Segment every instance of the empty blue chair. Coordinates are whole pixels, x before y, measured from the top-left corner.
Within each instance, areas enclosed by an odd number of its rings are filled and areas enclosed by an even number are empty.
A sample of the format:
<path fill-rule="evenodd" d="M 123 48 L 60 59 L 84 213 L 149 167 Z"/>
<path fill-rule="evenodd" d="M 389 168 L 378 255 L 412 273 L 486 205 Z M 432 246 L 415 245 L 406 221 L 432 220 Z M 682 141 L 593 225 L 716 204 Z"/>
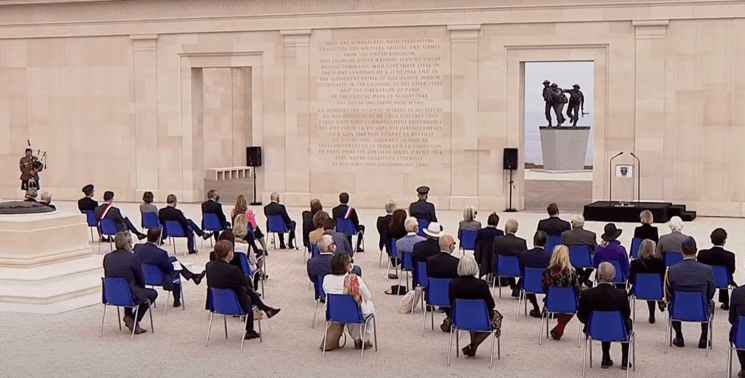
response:
<path fill-rule="evenodd" d="M 395 258 L 396 263 L 395 267 L 397 276 L 398 274 L 398 264 L 400 261 L 398 255 L 396 244 L 398 240 L 398 238 L 391 238 L 388 250 L 389 258 L 388 266 L 387 270 L 387 274 L 390 274 L 390 268 L 392 264 L 392 259 Z"/>
<path fill-rule="evenodd" d="M 345 218 L 336 218 L 335 221 L 336 226 L 336 230 L 345 234 L 348 236 L 355 236 L 359 239 L 362 235 L 362 231 L 357 231 L 354 226 L 353 222 L 349 219 Z M 353 243 L 352 246 L 356 253 L 356 243 Z M 362 239 L 362 246 L 364 250 L 364 239 Z"/>
<path fill-rule="evenodd" d="M 425 237 L 426 237 L 426 234 L 424 234 L 424 230 L 428 227 L 429 223 L 430 222 L 424 219 L 418 219 L 418 235 Z"/>
<path fill-rule="evenodd" d="M 216 214 L 212 213 L 203 213 L 203 216 L 201 226 L 203 231 L 219 232 L 223 231 L 223 228 L 219 218 Z M 210 243 L 212 246 L 212 238 L 210 238 Z M 204 238 L 202 242 L 203 245 Z"/>
<path fill-rule="evenodd" d="M 424 309 L 424 292 L 426 288 L 428 281 L 426 273 L 426 262 L 418 261 L 413 267 L 414 269 L 412 273 L 414 277 L 414 283 L 415 287 L 413 289 L 420 287 L 422 288 L 421 303 L 423 311 Z M 416 302 L 412 301 L 412 305 L 411 312 L 413 313 Z"/>
<path fill-rule="evenodd" d="M 143 229 L 156 228 L 160 228 L 160 224 L 158 218 L 158 214 L 154 212 L 146 212 L 141 214 L 141 225 Z"/>
<path fill-rule="evenodd" d="M 259 269 L 253 270 L 251 268 L 246 254 L 242 252 L 234 252 L 234 256 L 239 259 L 240 265 L 241 270 L 245 276 L 248 276 L 254 283 L 254 278 L 256 274 L 260 272 Z M 261 287 L 262 296 L 265 297 L 263 280 L 259 280 Z"/>
<path fill-rule="evenodd" d="M 355 300 L 351 295 L 339 294 L 326 294 L 326 331 L 324 335 L 323 346 L 323 355 L 325 356 L 326 335 L 328 331 L 328 328 L 331 323 L 348 324 L 360 324 L 362 325 L 360 338 L 364 340 L 369 323 L 371 320 L 374 332 L 374 346 L 376 351 L 378 350 L 377 333 L 374 314 L 370 314 L 366 316 L 362 314 L 359 306 Z M 365 348 L 362 347 L 360 359 L 363 357 Z"/>
<path fill-rule="evenodd" d="M 698 292 L 685 292 L 673 291 L 671 303 L 669 307 L 666 334 L 668 338 L 665 343 L 664 353 L 667 353 L 668 344 L 672 344 L 673 331 L 672 328 L 672 321 L 705 323 L 709 326 L 708 337 L 708 346 L 705 351 L 708 357 L 708 352 L 711 347 L 713 332 L 712 328 L 713 312 L 709 308 L 706 300 L 702 293 Z"/>
<path fill-rule="evenodd" d="M 492 327 L 490 315 L 485 301 L 481 299 L 477 300 L 455 299 L 453 306 L 453 321 L 450 336 L 448 355 L 448 367 L 450 364 L 450 359 L 452 348 L 453 333 L 456 337 L 456 357 L 459 357 L 459 335 L 460 331 L 473 332 L 483 332 L 494 333 L 496 330 Z M 501 359 L 501 349 L 498 337 L 492 338 L 490 357 L 490 370 L 493 366 L 493 357 L 495 338 L 498 346 L 498 359 Z"/>
<path fill-rule="evenodd" d="M 114 236 L 117 232 L 117 228 L 114 220 L 110 219 L 100 219 L 99 224 L 101 235 L 104 237 L 109 237 L 110 250 L 113 251 L 112 241 Z M 99 253 L 101 246 L 99 243 Z"/>
<path fill-rule="evenodd" d="M 633 329 L 628 331 L 622 315 L 619 311 L 592 311 L 588 319 L 585 337 L 585 346 L 583 354 L 583 364 L 582 375 L 585 376 L 585 371 L 588 343 L 590 354 L 590 368 L 592 368 L 592 341 L 595 340 L 603 342 L 619 342 L 623 344 L 630 344 L 630 349 L 633 349 L 632 358 L 634 360 L 631 367 L 635 370 L 636 366 L 635 355 L 635 342 Z M 628 359 L 626 369 L 628 378 L 630 370 L 628 364 L 632 361 Z"/>
<path fill-rule="evenodd" d="M 545 304 L 540 325 L 541 327 L 539 331 L 539 344 L 542 344 L 543 325 L 545 320 L 546 333 L 548 339 L 549 326 L 548 322 L 550 314 L 558 314 L 573 315 L 577 313 L 578 309 L 578 299 L 573 287 L 567 287 L 549 286 L 546 293 Z M 581 323 L 578 321 L 578 348 L 580 347 Z"/>
<path fill-rule="evenodd" d="M 726 266 L 714 265 L 712 267 L 714 278 L 715 285 L 717 289 L 727 290 L 730 286 L 730 274 Z"/>
<path fill-rule="evenodd" d="M 542 281 L 542 273 L 544 269 L 538 268 L 524 267 L 522 273 L 520 283 L 520 293 L 518 298 L 517 319 L 519 322 L 519 310 L 521 301 L 523 302 L 525 315 L 527 315 L 527 301 L 526 294 L 543 294 Z"/>
<path fill-rule="evenodd" d="M 496 287 L 496 283 L 497 279 L 502 278 L 519 278 L 521 274 L 521 269 L 519 260 L 518 256 L 497 255 L 497 262 L 495 266 L 495 272 L 493 280 L 493 286 Z M 501 297 L 501 284 L 499 287 L 499 297 Z"/>
<path fill-rule="evenodd" d="M 245 317 L 243 330 L 241 336 L 241 351 L 245 340 L 246 330 L 246 326 L 249 318 L 246 313 L 242 308 L 235 292 L 231 289 L 225 289 L 209 288 L 209 294 L 208 298 L 209 302 L 210 318 L 207 337 L 205 346 L 208 346 L 213 318 L 213 314 L 224 315 L 225 338 L 228 339 L 227 320 L 227 316 L 238 316 Z M 261 321 L 257 320 L 260 338 L 260 342 L 264 342 L 261 333 Z M 253 306 L 252 311 L 256 309 L 256 306 Z"/>
<path fill-rule="evenodd" d="M 548 251 L 553 252 L 554 248 L 558 245 L 561 244 L 561 236 L 557 235 L 547 235 L 547 241 L 544 247 L 546 251 Z"/>
<path fill-rule="evenodd" d="M 632 315 L 635 323 L 635 303 L 637 299 L 649 301 L 661 301 L 664 299 L 663 278 L 661 274 L 644 273 L 642 274 L 637 274 L 635 277 L 632 288 L 632 299 L 631 303 L 632 307 Z"/>
<path fill-rule="evenodd" d="M 683 256 L 681 252 L 675 251 L 665 251 L 663 254 L 663 259 L 667 267 L 674 265 L 683 261 Z"/>
<path fill-rule="evenodd" d="M 474 250 L 475 248 L 476 238 L 477 234 L 477 230 L 461 230 L 460 247 L 461 250 Z"/>
<path fill-rule="evenodd" d="M 94 228 L 98 228 L 98 223 L 93 210 L 83 210 L 80 212 L 86 216 L 86 221 L 90 231 L 91 235 L 91 242 L 95 242 L 93 231 Z"/>
<path fill-rule="evenodd" d="M 729 338 L 730 342 L 728 357 L 727 377 L 732 377 L 732 359 L 734 351 L 745 351 L 745 317 L 741 317 L 743 316 L 737 318 L 734 324 Z"/>
<path fill-rule="evenodd" d="M 134 310 L 134 314 L 132 330 L 132 340 L 136 329 L 136 324 L 138 317 L 139 303 L 135 302 L 133 298 L 128 284 L 126 280 L 122 278 L 108 278 L 102 277 L 102 302 L 104 306 L 102 322 L 99 337 L 103 336 L 102 335 L 107 305 L 117 306 L 117 318 L 119 321 L 119 328 L 121 332 L 121 320 L 120 307 L 131 308 Z M 154 332 L 152 316 L 152 312 L 150 312 L 151 331 Z M 145 301 L 149 304 L 149 299 Z"/>
<path fill-rule="evenodd" d="M 172 279 L 163 275 L 161 270 L 157 266 L 149 264 L 142 264 L 142 269 L 144 281 L 146 286 L 157 287 L 164 287 L 165 280 Z M 165 306 L 164 315 L 166 315 L 170 296 L 170 290 L 164 290 L 168 293 L 165 302 Z M 183 290 L 182 289 L 181 295 L 182 305 L 182 309 L 185 310 L 185 302 Z"/>
<path fill-rule="evenodd" d="M 572 265 L 575 269 L 580 268 L 588 268 L 590 269 L 594 268 L 592 262 L 592 251 L 590 246 L 584 245 L 573 245 L 568 247 L 569 249 L 569 255 L 570 261 Z"/>
<path fill-rule="evenodd" d="M 644 239 L 634 237 L 632 240 L 631 248 L 630 252 L 632 260 L 633 259 L 638 259 L 639 257 L 639 250 L 641 243 Z"/>
<path fill-rule="evenodd" d="M 314 291 L 316 304 L 315 305 L 313 320 L 312 327 L 310 328 L 314 329 L 315 320 L 316 318 L 317 308 L 321 300 L 325 300 L 326 295 L 323 289 L 323 281 L 325 276 L 315 276 L 315 289 Z"/>
<path fill-rule="evenodd" d="M 399 286 L 401 286 L 401 280 L 405 271 L 406 273 L 406 284 L 407 292 L 409 289 L 409 272 L 413 272 L 412 255 L 412 251 L 402 251 L 401 274 L 399 277 Z"/>
<path fill-rule="evenodd" d="M 427 285 L 424 294 L 425 304 L 432 307 L 431 326 L 434 331 L 434 306 L 448 308 L 450 307 L 449 294 L 449 285 L 452 280 L 448 279 L 428 278 Z M 426 326 L 426 317 L 427 309 L 425 306 L 423 321 L 422 337 L 424 333 Z"/>
<path fill-rule="evenodd" d="M 276 234 L 282 234 L 287 233 L 290 231 L 281 215 L 271 215 L 267 217 L 267 232 L 272 234 L 272 245 L 276 250 Z"/>
<path fill-rule="evenodd" d="M 170 238 L 173 246 L 174 254 L 176 254 L 175 238 L 187 238 L 186 233 L 182 226 L 178 221 L 172 220 L 166 220 L 164 223 L 164 232 L 165 237 Z M 187 252 L 186 250 L 183 256 L 186 256 Z"/>

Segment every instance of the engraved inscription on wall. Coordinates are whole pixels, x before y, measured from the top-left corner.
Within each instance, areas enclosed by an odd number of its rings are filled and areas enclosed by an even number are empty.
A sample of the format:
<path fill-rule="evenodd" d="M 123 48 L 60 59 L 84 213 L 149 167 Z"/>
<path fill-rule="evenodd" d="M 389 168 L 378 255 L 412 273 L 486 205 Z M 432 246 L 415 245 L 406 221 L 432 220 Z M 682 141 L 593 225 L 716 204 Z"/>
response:
<path fill-rule="evenodd" d="M 318 149 L 314 151 L 314 159 L 318 159 L 323 166 L 345 171 L 353 171 L 360 168 L 377 171 L 410 171 L 417 168 L 436 167 L 449 163 L 449 136 L 443 121 L 443 108 L 449 105 L 445 102 L 442 68 L 442 40 L 434 38 L 402 38 L 396 39 L 335 40 L 319 41 L 314 52 L 316 96 L 315 106 L 316 116 L 315 133 Z"/>

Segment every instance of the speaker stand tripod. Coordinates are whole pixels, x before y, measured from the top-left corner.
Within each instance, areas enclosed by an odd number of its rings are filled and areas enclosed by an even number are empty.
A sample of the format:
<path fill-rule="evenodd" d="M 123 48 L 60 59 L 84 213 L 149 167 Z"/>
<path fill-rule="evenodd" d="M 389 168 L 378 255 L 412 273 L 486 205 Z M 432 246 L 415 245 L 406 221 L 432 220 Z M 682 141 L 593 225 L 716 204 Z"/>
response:
<path fill-rule="evenodd" d="M 253 167 L 253 173 L 252 171 L 253 181 L 253 200 L 254 201 L 249 204 L 253 206 L 259 206 L 263 204 L 261 202 L 257 202 L 257 198 L 256 191 L 257 191 L 256 184 L 256 170 L 255 172 L 256 167 Z"/>
<path fill-rule="evenodd" d="M 513 182 L 514 184 L 513 177 L 513 170 L 511 169 L 508 171 L 510 172 L 509 191 L 509 207 L 504 211 L 507 212 L 517 212 L 517 211 L 512 205 L 512 200 Z"/>

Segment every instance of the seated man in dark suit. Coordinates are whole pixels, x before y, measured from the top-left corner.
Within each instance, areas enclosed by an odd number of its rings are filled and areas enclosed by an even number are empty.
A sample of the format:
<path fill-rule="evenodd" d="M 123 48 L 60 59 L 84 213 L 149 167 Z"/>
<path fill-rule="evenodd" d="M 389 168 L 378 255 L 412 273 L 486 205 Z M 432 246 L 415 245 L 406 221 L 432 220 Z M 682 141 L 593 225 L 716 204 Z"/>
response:
<path fill-rule="evenodd" d="M 147 331 L 139 327 L 139 323 L 144 316 L 149 306 L 147 299 L 151 304 L 157 297 L 157 291 L 145 288 L 144 278 L 142 272 L 141 264 L 138 258 L 129 251 L 132 249 L 132 242 L 130 234 L 124 230 L 116 234 L 114 238 L 114 243 L 117 249 L 105 255 L 103 260 L 104 274 L 106 278 L 122 278 L 126 280 L 132 294 L 134 301 L 140 304 L 138 310 L 137 319 L 134 321 L 134 313 L 131 308 L 125 308 L 124 323 L 130 331 L 134 328 L 134 333 L 138 335 Z"/>
<path fill-rule="evenodd" d="M 295 232 L 296 222 L 291 220 L 284 205 L 279 203 L 280 199 L 278 192 L 271 193 L 271 203 L 265 206 L 264 210 L 265 216 L 281 216 L 284 221 L 285 225 L 289 230 L 288 244 L 290 249 L 294 249 L 295 247 L 293 243 L 296 243 Z M 279 233 L 280 249 L 286 249 L 283 233 Z M 267 230 L 269 230 L 268 219 L 267 220 Z"/>
<path fill-rule="evenodd" d="M 270 318 L 277 314 L 280 310 L 265 305 L 257 296 L 251 295 L 253 291 L 250 279 L 244 275 L 240 268 L 229 263 L 233 258 L 233 247 L 230 241 L 224 240 L 219 240 L 215 246 L 215 253 L 217 260 L 207 263 L 206 267 L 207 283 L 209 288 L 230 289 L 234 291 L 243 310 L 247 315 L 245 340 L 254 339 L 260 336 L 253 328 L 253 314 L 252 307 L 254 304 Z"/>
<path fill-rule="evenodd" d="M 149 228 L 147 234 L 147 243 L 134 245 L 134 254 L 139 259 L 142 264 L 149 264 L 158 267 L 165 278 L 164 282 L 164 290 L 173 291 L 174 300 L 173 307 L 180 307 L 181 303 L 181 282 L 179 274 L 188 280 L 190 279 L 198 286 L 206 273 L 195 274 L 179 264 L 181 270 L 175 270 L 173 263 L 178 261 L 174 255 L 169 257 L 166 251 L 158 247 L 161 231 L 159 228 Z"/>
<path fill-rule="evenodd" d="M 112 191 L 106 191 L 103 197 L 104 203 L 95 209 L 95 215 L 97 219 L 112 219 L 116 225 L 117 231 L 124 231 L 128 230 L 137 236 L 139 240 L 145 239 L 145 234 L 139 231 L 131 222 L 128 218 L 122 216 L 120 210 L 112 205 L 114 194 Z"/>
<path fill-rule="evenodd" d="M 735 259 L 735 254 L 723 248 L 727 239 L 727 234 L 725 230 L 721 228 L 716 228 L 710 236 L 713 247 L 707 250 L 702 250 L 698 252 L 697 262 L 712 266 L 714 265 L 727 267 L 729 274 L 729 280 L 731 284 L 736 286 L 733 279 L 733 274 L 736 268 Z M 728 289 L 719 289 L 719 301 L 723 310 L 729 310 L 729 296 Z"/>
<path fill-rule="evenodd" d="M 552 251 L 546 251 L 544 247 L 547 241 L 546 233 L 542 231 L 536 231 L 533 241 L 534 243 L 534 248 L 530 250 L 521 253 L 520 256 L 521 269 L 527 268 L 539 268 L 544 269 L 548 267 L 552 255 Z M 531 317 L 540 318 L 541 314 L 537 301 L 536 295 L 531 293 L 527 293 L 526 297 L 530 302 L 534 308 L 529 313 Z M 518 283 L 518 287 L 520 287 L 521 283 Z"/>
<path fill-rule="evenodd" d="M 525 240 L 516 236 L 515 233 L 517 232 L 519 224 L 516 219 L 509 219 L 505 225 L 506 235 L 494 238 L 493 249 L 494 261 L 497 261 L 496 255 L 514 256 L 518 256 L 527 250 L 527 244 Z M 512 297 L 519 297 L 519 289 L 514 278 L 508 278 L 507 280 L 512 290 Z"/>
<path fill-rule="evenodd" d="M 730 332 L 730 341 L 734 336 L 734 327 L 739 317 L 745 317 L 745 286 L 741 286 L 733 290 L 731 298 L 729 313 L 729 322 L 732 326 Z M 741 367 L 737 377 L 745 377 L 745 351 L 737 350 L 737 356 Z"/>
<path fill-rule="evenodd" d="M 334 238 L 329 235 L 322 235 L 317 242 L 319 253 L 320 254 L 312 258 L 307 261 L 307 269 L 308 277 L 315 287 L 317 277 L 323 277 L 330 273 L 330 267 L 331 261 L 335 253 L 341 253 L 335 251 L 335 245 Z M 358 276 L 362 276 L 362 272 L 360 266 L 354 266 L 352 272 Z"/>
<path fill-rule="evenodd" d="M 212 236 L 212 232 L 205 232 L 194 222 L 190 219 L 186 218 L 181 210 L 176 209 L 177 203 L 177 197 L 173 194 L 169 194 L 167 197 L 167 206 L 159 210 L 158 216 L 160 224 L 164 225 L 166 221 L 177 221 L 183 229 L 187 238 L 188 254 L 195 254 L 198 252 L 195 246 L 194 237 L 194 233 L 204 238 L 205 240 Z M 164 231 L 164 237 L 168 236 Z"/>
<path fill-rule="evenodd" d="M 459 259 L 451 254 L 456 249 L 456 244 L 452 235 L 444 235 L 439 238 L 438 245 L 440 252 L 431 257 L 427 258 L 427 278 L 434 278 L 453 279 L 458 277 L 457 270 Z M 450 308 L 444 308 L 445 312 L 447 316 L 442 323 L 441 328 L 444 332 L 450 332 L 451 320 L 451 313 Z M 419 245 L 428 241 L 417 243 Z M 431 225 L 436 222 L 432 222 Z"/>
<path fill-rule="evenodd" d="M 505 235 L 503 231 L 498 229 L 497 227 L 500 217 L 495 212 L 490 214 L 487 220 L 487 226 L 477 231 L 475 243 L 474 257 L 480 267 L 479 278 L 487 274 L 493 273 L 495 261 L 494 260 L 494 256 L 492 252 L 493 248 L 493 242 L 496 237 Z"/>
<path fill-rule="evenodd" d="M 563 232 L 571 229 L 570 223 L 559 218 L 559 211 L 558 207 L 556 203 L 551 203 L 547 208 L 549 218 L 539 221 L 537 229 L 538 230 L 546 232 L 547 235 L 552 236 L 560 236 Z"/>
<path fill-rule="evenodd" d="M 627 296 L 625 291 L 617 288 L 611 283 L 616 273 L 613 264 L 606 262 L 602 262 L 598 268 L 598 286 L 587 290 L 583 291 L 579 299 L 578 319 L 584 324 L 586 329 L 592 311 L 620 311 L 628 332 L 632 329 L 631 312 Z M 608 368 L 614 364 L 610 357 L 610 342 L 602 342 L 602 355 L 601 368 Z M 626 371 L 627 368 L 629 345 L 630 344 L 626 343 L 622 345 L 622 361 L 621 368 Z"/>
<path fill-rule="evenodd" d="M 668 303 L 672 302 L 673 292 L 700 292 L 708 302 L 709 312 L 713 311 L 713 302 L 711 302 L 715 291 L 715 286 L 713 276 L 713 272 L 710 266 L 695 261 L 696 255 L 696 242 L 691 236 L 682 242 L 681 248 L 684 258 L 682 262 L 669 267 L 665 279 L 665 298 Z M 681 325 L 679 321 L 673 321 L 672 325 L 676 335 L 672 343 L 678 347 L 684 347 L 684 341 L 681 330 Z M 699 348 L 703 349 L 707 347 L 708 325 L 702 322 L 701 327 L 701 334 L 699 342 Z"/>
<path fill-rule="evenodd" d="M 362 233 L 358 239 L 356 251 L 359 252 L 364 252 L 361 246 L 365 229 L 365 226 L 360 224 L 359 221 L 358 216 L 355 209 L 348 205 L 349 199 L 348 193 L 342 192 L 339 196 L 340 204 L 332 209 L 332 215 L 335 221 L 338 219 L 350 219 L 356 231 Z M 351 244 L 352 235 L 348 235 L 348 238 Z"/>
<path fill-rule="evenodd" d="M 394 201 L 390 201 L 385 205 L 386 215 L 377 218 L 376 226 L 379 234 L 379 247 L 380 251 L 383 251 L 383 248 L 388 248 L 389 242 L 388 235 L 388 231 L 390 227 L 393 212 L 396 210 L 396 204 Z"/>
<path fill-rule="evenodd" d="M 209 190 L 207 194 L 208 199 L 204 202 L 201 205 L 202 214 L 206 214 L 208 213 L 215 214 L 218 218 L 220 222 L 221 227 L 223 230 L 230 229 L 230 224 L 227 220 L 223 210 L 222 206 L 219 202 L 219 193 L 215 190 Z M 218 234 L 215 234 L 215 240 L 217 240 Z"/>
<path fill-rule="evenodd" d="M 584 245 L 589 247 L 592 255 L 597 247 L 597 241 L 596 234 L 593 232 L 583 228 L 585 221 L 584 217 L 581 215 L 574 215 L 571 220 L 572 229 L 562 232 L 561 237 L 561 243 L 567 246 Z M 593 270 L 590 268 L 577 268 L 576 271 L 581 280 L 586 286 L 591 287 L 593 286 L 589 278 Z"/>

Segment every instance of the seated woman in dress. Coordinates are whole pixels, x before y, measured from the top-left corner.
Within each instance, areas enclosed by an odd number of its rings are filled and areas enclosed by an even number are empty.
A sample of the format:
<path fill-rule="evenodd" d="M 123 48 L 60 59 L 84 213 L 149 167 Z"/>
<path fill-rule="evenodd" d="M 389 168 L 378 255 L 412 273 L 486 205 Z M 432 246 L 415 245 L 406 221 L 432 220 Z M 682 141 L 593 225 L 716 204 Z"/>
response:
<path fill-rule="evenodd" d="M 234 208 L 231 212 L 231 222 L 234 222 L 235 217 L 240 214 L 244 214 L 247 220 L 252 227 L 253 233 L 249 232 L 246 239 L 255 250 L 258 250 L 255 244 L 255 240 L 258 240 L 264 251 L 268 251 L 265 240 L 264 235 L 261 231 L 255 219 L 254 212 L 248 208 L 248 203 L 246 199 L 243 195 L 239 195 L 236 199 L 236 202 Z"/>
<path fill-rule="evenodd" d="M 459 222 L 458 234 L 458 239 L 461 240 L 462 238 L 462 230 L 479 230 L 481 227 L 481 222 L 474 219 L 476 218 L 477 212 L 476 208 L 473 206 L 468 206 L 464 209 L 463 216 L 463 220 Z"/>
<path fill-rule="evenodd" d="M 569 260 L 569 250 L 567 246 L 563 245 L 557 245 L 554 250 L 548 266 L 542 273 L 542 288 L 546 293 L 549 286 L 564 287 L 573 287 L 578 300 L 581 292 L 577 273 Z M 550 332 L 551 337 L 559 341 L 563 335 L 566 324 L 572 319 L 573 315 L 557 314 L 557 324 Z"/>
<path fill-rule="evenodd" d="M 330 273 L 324 277 L 323 284 L 323 289 L 326 294 L 347 294 L 352 295 L 359 306 L 363 317 L 365 317 L 375 312 L 375 308 L 371 298 L 371 294 L 362 278 L 352 273 L 354 266 L 351 256 L 345 253 L 334 254 L 334 256 L 331 261 L 330 268 Z M 368 349 L 374 346 L 370 340 L 371 331 L 371 325 L 368 325 L 365 335 L 362 335 L 363 324 L 346 324 L 347 331 L 354 340 L 355 349 Z"/>
<path fill-rule="evenodd" d="M 452 280 L 449 286 L 449 300 L 452 309 L 456 299 L 481 299 L 485 301 L 493 327 L 500 330 L 502 316 L 495 309 L 495 303 L 486 281 L 475 277 L 479 272 L 478 265 L 473 257 L 469 255 L 464 255 L 460 260 L 457 267 L 457 273 L 459 277 Z M 475 356 L 478 346 L 488 337 L 490 333 L 482 332 L 470 332 L 471 343 L 462 348 L 463 355 L 471 357 Z M 496 331 L 498 336 L 500 331 Z"/>
<path fill-rule="evenodd" d="M 320 210 L 313 216 L 313 224 L 315 229 L 309 233 L 309 244 L 316 244 L 325 231 L 323 226 L 325 221 L 330 218 L 327 212 Z"/>
<path fill-rule="evenodd" d="M 650 239 L 646 239 L 641 242 L 639 249 L 639 259 L 633 260 L 631 263 L 629 273 L 629 282 L 633 285 L 637 274 L 651 273 L 652 274 L 660 274 L 661 282 L 664 277 L 667 268 L 663 260 L 655 257 L 656 243 Z M 655 301 L 647 301 L 649 309 L 649 323 L 655 323 Z M 664 302 L 662 301 L 657 302 L 661 311 L 664 311 Z"/>
<path fill-rule="evenodd" d="M 143 202 L 139 207 L 141 214 L 148 213 L 158 213 L 158 208 L 152 203 L 154 200 L 154 196 L 152 192 L 146 191 L 143 195 Z"/>
<path fill-rule="evenodd" d="M 593 259 L 593 265 L 596 269 L 602 261 L 606 261 L 611 263 L 616 262 L 620 268 L 623 277 L 628 277 L 629 266 L 628 255 L 625 249 L 617 239 L 621 235 L 622 231 L 621 229 L 617 229 L 614 223 L 607 223 L 604 229 L 604 234 L 601 235 L 602 242 L 597 247 Z"/>
<path fill-rule="evenodd" d="M 234 250 L 236 252 L 242 252 L 246 254 L 251 270 L 255 271 L 258 269 L 262 269 L 264 262 L 263 253 L 257 255 L 250 247 L 245 238 L 248 232 L 247 227 L 247 220 L 244 214 L 240 214 L 234 218 L 232 231 L 235 237 Z M 258 285 L 259 273 L 254 278 L 254 287 Z"/>
<path fill-rule="evenodd" d="M 659 236 L 657 227 L 652 226 L 653 222 L 653 216 L 652 212 L 648 210 L 645 210 L 640 213 L 641 226 L 636 227 L 634 233 L 634 238 L 645 239 L 649 239 L 657 243 L 659 240 Z"/>
<path fill-rule="evenodd" d="M 313 219 L 314 215 L 323 209 L 323 207 L 319 199 L 312 199 L 310 202 L 310 210 L 302 211 L 302 233 L 304 246 L 309 249 L 310 245 L 309 234 L 317 228 L 313 223 Z"/>

